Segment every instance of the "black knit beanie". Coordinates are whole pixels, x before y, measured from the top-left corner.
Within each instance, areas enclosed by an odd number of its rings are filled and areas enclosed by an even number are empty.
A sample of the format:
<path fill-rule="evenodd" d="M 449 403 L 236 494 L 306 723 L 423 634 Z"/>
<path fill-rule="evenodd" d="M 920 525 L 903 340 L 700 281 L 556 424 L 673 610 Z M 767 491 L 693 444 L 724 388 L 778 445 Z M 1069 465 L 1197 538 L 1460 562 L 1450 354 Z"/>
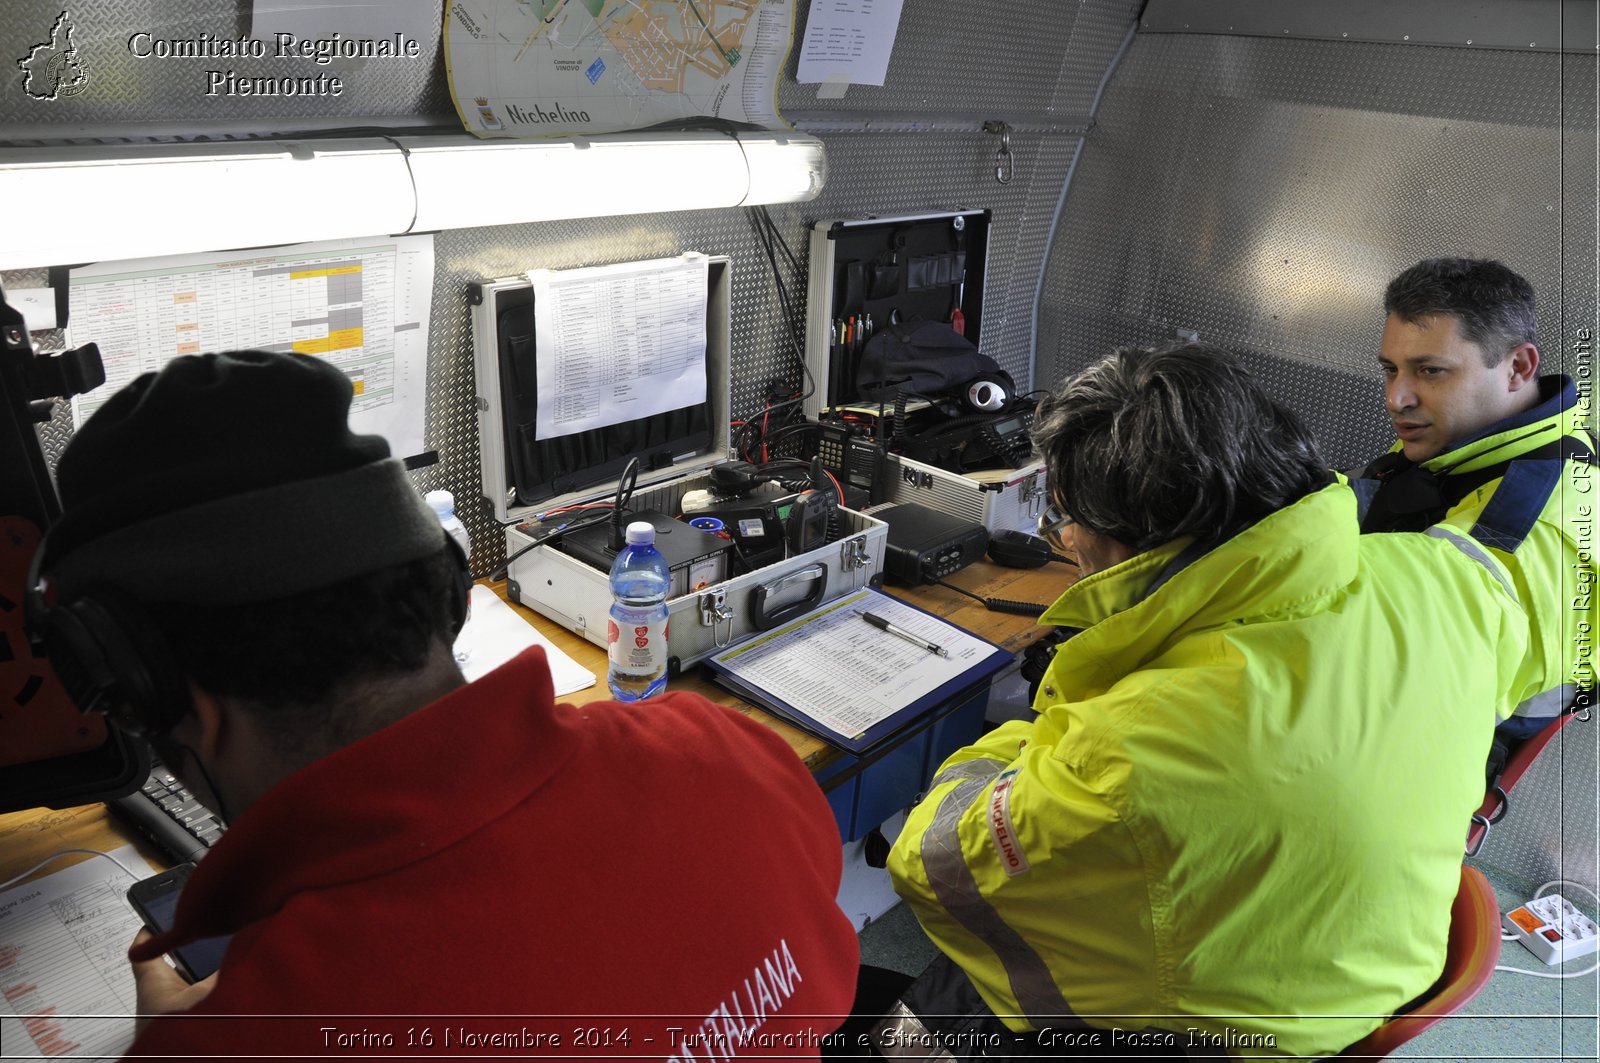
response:
<path fill-rule="evenodd" d="M 256 351 L 178 357 L 156 373 L 143 374 L 111 397 L 82 425 L 61 456 L 56 476 L 64 514 L 47 536 L 42 568 L 55 577 L 64 596 L 111 583 L 146 601 L 240 604 L 284 597 L 424 556 L 444 547 L 442 529 L 381 436 L 352 434 L 347 423 L 353 388 L 343 372 L 320 358 Z"/>

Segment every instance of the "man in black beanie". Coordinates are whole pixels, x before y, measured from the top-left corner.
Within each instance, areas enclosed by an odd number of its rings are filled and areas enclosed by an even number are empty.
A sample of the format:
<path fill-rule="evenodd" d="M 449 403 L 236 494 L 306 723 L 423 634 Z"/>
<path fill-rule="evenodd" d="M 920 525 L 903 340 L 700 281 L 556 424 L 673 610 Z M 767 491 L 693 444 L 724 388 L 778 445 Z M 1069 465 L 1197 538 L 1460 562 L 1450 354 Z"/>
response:
<path fill-rule="evenodd" d="M 351 1043 L 399 1047 L 434 1015 L 456 1035 L 503 1033 L 504 1022 L 459 1016 L 545 1016 L 518 1024 L 549 1047 L 573 1044 L 573 1015 L 632 1015 L 625 1037 L 575 1048 L 583 1055 L 670 1053 L 685 1030 L 738 1031 L 716 1019 L 738 1009 L 738 1030 L 773 1035 L 739 1054 L 808 1054 L 850 1006 L 857 955 L 853 929 L 834 903 L 842 855 L 829 807 L 786 742 L 739 714 L 684 692 L 637 704 L 555 705 L 543 649 L 536 648 L 467 686 L 450 651 L 465 612 L 464 563 L 382 439 L 349 432 L 350 383 L 334 366 L 313 357 L 242 352 L 177 359 L 112 396 L 71 440 L 57 468 L 64 513 L 41 547 L 42 595 L 30 596 L 30 617 L 74 701 L 143 737 L 229 827 L 188 882 L 172 930 L 133 945 L 140 1015 L 189 1014 L 147 1023 L 130 1053 L 161 1056 L 304 1055 Z M 232 935 L 218 975 L 189 987 L 159 955 L 198 938 Z M 689 842 L 712 829 L 716 845 Z"/>

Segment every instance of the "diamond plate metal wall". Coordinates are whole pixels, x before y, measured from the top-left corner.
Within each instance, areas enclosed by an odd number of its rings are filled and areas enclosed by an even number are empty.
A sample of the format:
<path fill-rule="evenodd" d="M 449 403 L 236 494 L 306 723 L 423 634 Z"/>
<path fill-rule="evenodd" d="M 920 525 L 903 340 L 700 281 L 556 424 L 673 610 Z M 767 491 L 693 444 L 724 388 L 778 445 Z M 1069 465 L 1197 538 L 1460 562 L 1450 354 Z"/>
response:
<path fill-rule="evenodd" d="M 1185 330 L 1241 351 L 1269 388 L 1304 414 L 1334 465 L 1354 465 L 1392 443 L 1375 359 L 1382 322 L 1382 291 L 1390 276 L 1423 257 L 1457 254 L 1502 259 L 1531 279 L 1540 302 L 1538 342 L 1548 371 L 1593 373 L 1580 338 L 1596 325 L 1596 70 L 1594 56 L 1176 34 L 1137 36 L 1111 80 L 1074 176 L 1043 280 L 1037 372 L 1042 380 L 1074 372 L 1119 344 L 1166 342 Z M 1511 817 L 1491 835 L 1481 858 L 1533 885 L 1564 875 L 1593 886 L 1596 880 L 1599 724 L 1571 726 L 1520 785 Z"/>
<path fill-rule="evenodd" d="M 442 121 L 458 125 L 445 81 L 441 44 L 442 18 L 432 26 L 431 35 L 418 38 L 419 54 L 415 59 L 334 59 L 323 65 L 306 58 L 216 58 L 137 57 L 129 43 L 134 34 L 148 33 L 153 40 L 237 39 L 251 30 L 250 0 L 10 0 L 0 8 L 0 36 L 6 92 L 0 93 L 0 142 L 70 137 L 105 139 L 142 134 L 171 137 L 263 135 L 344 126 L 387 125 Z M 80 94 L 47 102 L 29 99 L 20 89 L 15 63 L 32 45 L 49 39 L 54 21 L 66 10 L 70 11 L 74 39 L 88 82 Z M 340 95 L 268 96 L 207 96 L 206 70 L 233 69 L 242 77 L 339 75 L 344 84 Z M 151 46 L 141 41 L 136 50 L 147 53 Z"/>

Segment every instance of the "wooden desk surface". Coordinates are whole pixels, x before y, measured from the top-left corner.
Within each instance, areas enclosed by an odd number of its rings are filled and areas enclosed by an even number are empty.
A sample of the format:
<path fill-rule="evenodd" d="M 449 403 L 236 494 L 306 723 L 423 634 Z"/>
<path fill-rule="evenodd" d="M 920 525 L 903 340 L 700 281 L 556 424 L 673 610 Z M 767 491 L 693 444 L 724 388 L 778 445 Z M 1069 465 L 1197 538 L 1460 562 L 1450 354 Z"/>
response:
<path fill-rule="evenodd" d="M 64 810 L 35 809 L 0 815 L 0 882 L 13 877 L 53 853 L 70 848 L 109 850 L 131 842 L 156 866 L 165 866 L 165 857 L 112 819 L 105 805 L 97 803 Z M 889 591 L 1015 653 L 1043 635 L 1045 630 L 1029 618 L 988 611 L 981 603 L 944 587 L 926 586 L 910 589 L 890 587 Z M 1076 570 L 1053 564 L 1039 570 L 1014 570 L 982 561 L 952 576 L 949 582 L 984 596 L 1049 604 L 1072 582 Z M 697 669 L 673 682 L 670 689 L 695 691 L 716 702 L 732 706 L 779 732 L 814 771 L 838 754 L 819 739 L 765 713 L 712 683 L 705 669 Z M 604 651 L 522 606 L 512 605 L 558 647 L 601 678 L 595 686 L 563 699 L 578 705 L 607 698 Z M 51 864 L 37 874 L 48 874 L 90 857 L 74 853 Z M 504 581 L 488 585 L 504 599 Z"/>

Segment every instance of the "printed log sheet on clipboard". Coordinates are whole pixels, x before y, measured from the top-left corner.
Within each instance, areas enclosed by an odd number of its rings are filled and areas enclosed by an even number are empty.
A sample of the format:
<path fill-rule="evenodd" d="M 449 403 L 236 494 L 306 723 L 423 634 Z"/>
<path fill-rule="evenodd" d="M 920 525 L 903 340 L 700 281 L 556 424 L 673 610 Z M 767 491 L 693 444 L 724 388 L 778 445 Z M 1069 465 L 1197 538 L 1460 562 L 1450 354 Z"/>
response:
<path fill-rule="evenodd" d="M 861 752 L 955 692 L 993 674 L 1013 659 L 1006 651 L 938 617 L 870 588 L 848 595 L 708 659 L 719 684 L 847 750 Z M 860 614 L 870 612 L 945 650 L 947 658 L 867 623 Z"/>

